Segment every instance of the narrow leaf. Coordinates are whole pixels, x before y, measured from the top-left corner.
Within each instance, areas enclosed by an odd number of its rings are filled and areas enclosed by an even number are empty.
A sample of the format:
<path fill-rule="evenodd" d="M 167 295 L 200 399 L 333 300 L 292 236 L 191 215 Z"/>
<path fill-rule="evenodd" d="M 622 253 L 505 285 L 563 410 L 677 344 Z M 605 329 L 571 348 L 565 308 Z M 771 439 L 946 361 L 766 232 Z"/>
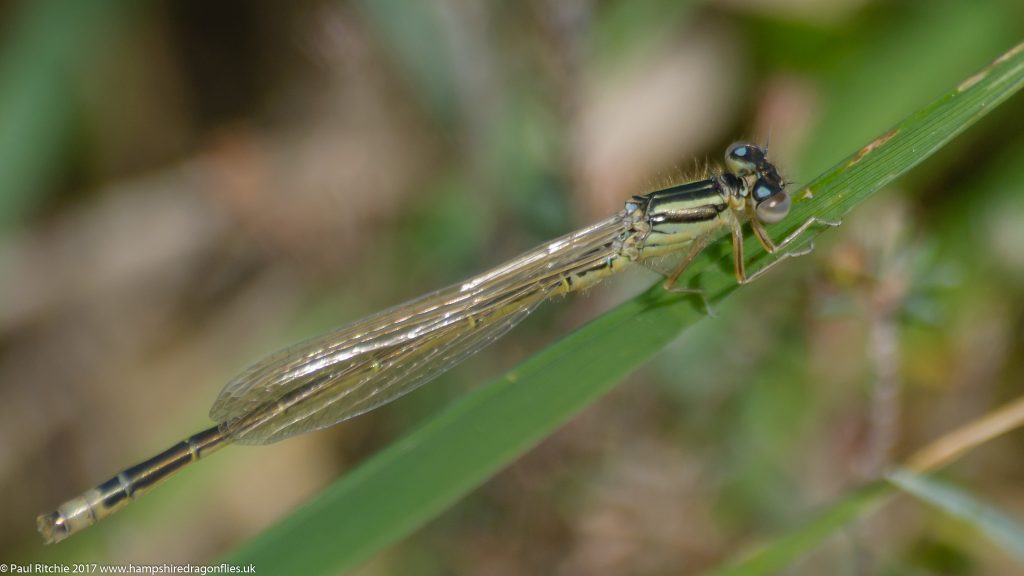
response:
<path fill-rule="evenodd" d="M 901 469 L 890 473 L 887 478 L 892 484 L 922 500 L 951 515 L 964 521 L 1012 554 L 1019 563 L 1024 564 L 1024 525 L 962 489 L 933 477 L 915 474 L 909 470 Z"/>

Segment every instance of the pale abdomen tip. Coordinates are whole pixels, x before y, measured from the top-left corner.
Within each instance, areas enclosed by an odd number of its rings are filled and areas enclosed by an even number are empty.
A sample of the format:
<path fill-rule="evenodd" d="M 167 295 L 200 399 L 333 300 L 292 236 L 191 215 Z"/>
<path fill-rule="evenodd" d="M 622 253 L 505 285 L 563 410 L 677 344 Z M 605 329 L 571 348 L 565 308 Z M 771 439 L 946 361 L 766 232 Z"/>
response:
<path fill-rule="evenodd" d="M 60 512 L 54 511 L 46 514 L 41 514 L 37 516 L 37 529 L 43 538 L 46 544 L 52 544 L 67 538 L 70 534 L 66 520 Z"/>

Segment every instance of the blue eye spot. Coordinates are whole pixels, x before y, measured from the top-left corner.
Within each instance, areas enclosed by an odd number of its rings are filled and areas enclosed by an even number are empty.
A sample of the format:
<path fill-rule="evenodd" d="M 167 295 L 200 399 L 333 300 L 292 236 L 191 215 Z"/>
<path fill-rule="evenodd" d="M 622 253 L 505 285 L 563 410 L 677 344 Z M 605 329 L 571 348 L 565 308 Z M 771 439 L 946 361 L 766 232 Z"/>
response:
<path fill-rule="evenodd" d="M 735 155 L 739 157 L 744 157 L 746 156 L 748 151 L 746 146 L 742 146 L 744 147 L 738 147 L 734 152 Z"/>
<path fill-rule="evenodd" d="M 774 192 L 769 186 L 762 184 L 756 186 L 753 192 L 753 196 L 756 201 L 760 202 L 772 196 Z"/>

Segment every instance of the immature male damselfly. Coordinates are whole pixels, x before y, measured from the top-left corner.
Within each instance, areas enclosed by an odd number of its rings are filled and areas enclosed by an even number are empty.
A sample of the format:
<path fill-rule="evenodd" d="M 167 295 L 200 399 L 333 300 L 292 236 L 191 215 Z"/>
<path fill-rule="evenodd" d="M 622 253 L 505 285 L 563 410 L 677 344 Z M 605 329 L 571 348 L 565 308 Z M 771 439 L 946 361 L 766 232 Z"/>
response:
<path fill-rule="evenodd" d="M 229 381 L 214 403 L 209 415 L 217 424 L 132 467 L 37 518 L 38 529 L 48 543 L 57 542 L 101 520 L 187 465 L 230 443 L 265 444 L 342 422 L 398 398 L 441 374 L 507 332 L 546 299 L 587 288 L 634 263 L 650 265 L 665 255 L 682 254 L 682 261 L 666 274 L 666 290 L 700 293 L 676 285 L 681 273 L 712 240 L 731 232 L 735 275 L 740 285 L 751 281 L 785 258 L 808 253 L 813 246 L 794 252 L 780 252 L 814 224 L 839 225 L 811 217 L 778 243 L 772 241 L 763 225 L 781 221 L 789 212 L 791 201 L 784 182 L 763 147 L 742 142 L 731 145 L 725 153 L 725 170 L 697 180 L 631 198 L 617 215 L 552 241 L 476 277 L 378 313 L 265 358 Z M 779 256 L 752 274 L 745 269 L 742 226 L 746 221 L 765 250 Z"/>

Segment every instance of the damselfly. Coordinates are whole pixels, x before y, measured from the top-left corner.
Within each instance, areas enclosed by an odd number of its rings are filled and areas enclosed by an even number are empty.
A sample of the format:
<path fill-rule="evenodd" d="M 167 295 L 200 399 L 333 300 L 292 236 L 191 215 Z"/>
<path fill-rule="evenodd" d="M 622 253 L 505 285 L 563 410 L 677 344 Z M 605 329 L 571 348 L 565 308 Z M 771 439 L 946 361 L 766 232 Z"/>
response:
<path fill-rule="evenodd" d="M 700 292 L 676 286 L 680 275 L 711 240 L 731 232 L 736 280 L 741 284 L 750 282 L 784 259 L 808 253 L 811 247 L 795 252 L 782 251 L 814 224 L 838 225 L 811 217 L 780 242 L 774 243 L 763 226 L 783 220 L 792 204 L 784 182 L 762 147 L 742 142 L 731 145 L 725 153 L 725 170 L 695 181 L 631 198 L 617 215 L 552 241 L 476 277 L 400 305 L 282 351 L 256 363 L 229 382 L 214 403 L 209 415 L 218 424 L 121 473 L 37 518 L 38 530 L 48 542 L 57 542 L 101 520 L 188 464 L 230 443 L 265 444 L 341 422 L 398 398 L 441 374 L 507 332 L 546 299 L 586 288 L 635 263 L 651 266 L 667 255 L 683 255 L 680 263 L 664 272 L 666 289 L 681 292 Z M 747 221 L 764 249 L 778 257 L 752 274 L 745 269 L 742 226 Z"/>

